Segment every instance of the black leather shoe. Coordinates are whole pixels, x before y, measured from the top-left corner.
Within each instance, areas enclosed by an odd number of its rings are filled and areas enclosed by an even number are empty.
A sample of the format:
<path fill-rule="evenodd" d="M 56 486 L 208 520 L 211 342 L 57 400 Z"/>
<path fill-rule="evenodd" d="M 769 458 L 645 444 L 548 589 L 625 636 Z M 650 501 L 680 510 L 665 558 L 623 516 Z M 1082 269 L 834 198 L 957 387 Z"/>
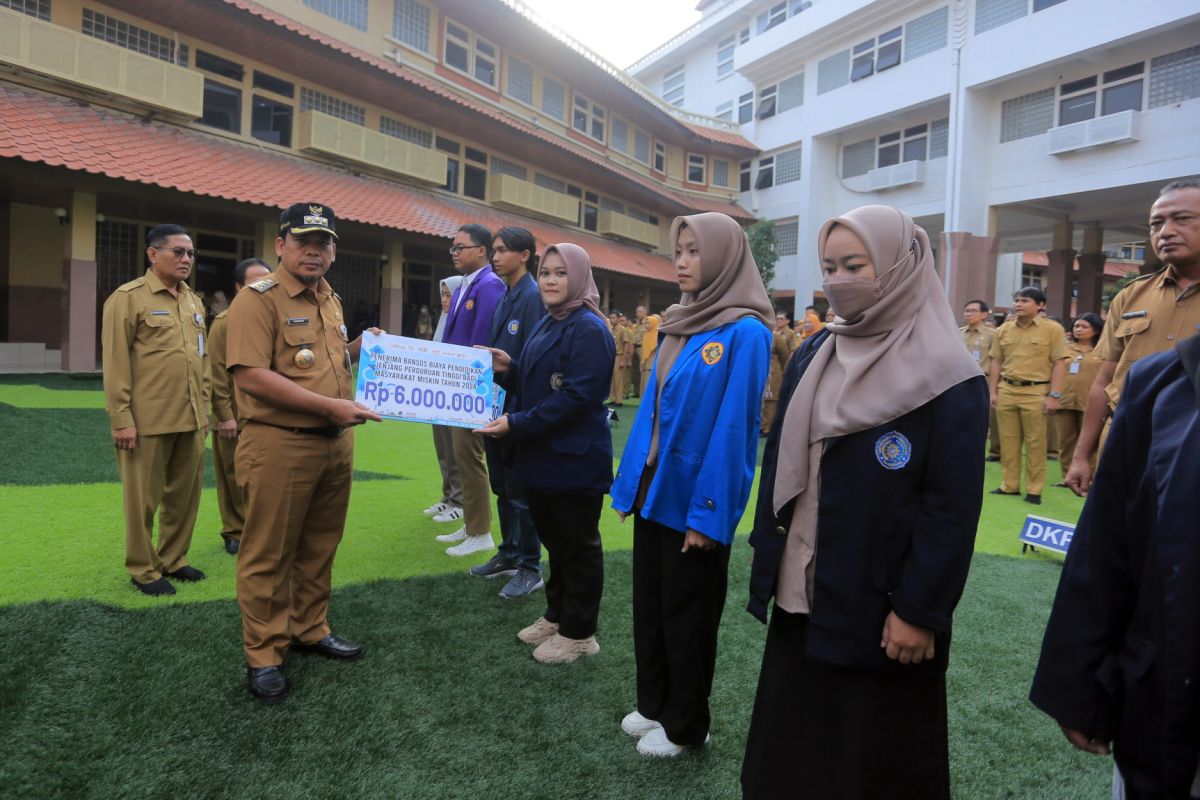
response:
<path fill-rule="evenodd" d="M 173 572 L 165 572 L 164 576 L 172 579 L 193 582 L 206 579 L 205 573 L 193 567 L 184 565 L 186 566 L 181 567 Z"/>
<path fill-rule="evenodd" d="M 1009 492 L 1004 491 L 999 488 L 991 491 L 990 494 L 994 495 L 1011 496 L 1017 496 L 1020 494 L 1019 491 Z"/>
<path fill-rule="evenodd" d="M 224 543 L 224 548 L 227 553 L 231 555 L 237 555 L 240 547 L 240 540 L 231 540 L 227 539 Z"/>
<path fill-rule="evenodd" d="M 253 695 L 268 704 L 275 704 L 284 700 L 288 692 L 288 684 L 279 666 L 268 666 L 257 668 L 247 667 L 246 671 L 248 688 Z"/>
<path fill-rule="evenodd" d="M 144 584 L 139 582 L 135 579 L 131 578 L 131 582 L 135 588 L 144 594 L 151 596 L 161 596 L 172 595 L 176 593 L 175 589 L 166 579 L 160 578 L 152 582 Z"/>
<path fill-rule="evenodd" d="M 1031 504 L 1035 505 L 1039 505 L 1042 503 L 1042 499 L 1040 495 L 1031 494 L 1027 494 L 1024 499 L 1025 502 Z"/>
<path fill-rule="evenodd" d="M 996 463 L 1001 461 L 1001 458 L 998 456 L 994 456 L 990 455 L 985 457 L 985 461 L 991 463 Z"/>
<path fill-rule="evenodd" d="M 290 651 L 300 653 L 313 653 L 340 660 L 354 660 L 363 656 L 365 652 L 365 647 L 331 633 L 315 643 L 291 642 Z"/>

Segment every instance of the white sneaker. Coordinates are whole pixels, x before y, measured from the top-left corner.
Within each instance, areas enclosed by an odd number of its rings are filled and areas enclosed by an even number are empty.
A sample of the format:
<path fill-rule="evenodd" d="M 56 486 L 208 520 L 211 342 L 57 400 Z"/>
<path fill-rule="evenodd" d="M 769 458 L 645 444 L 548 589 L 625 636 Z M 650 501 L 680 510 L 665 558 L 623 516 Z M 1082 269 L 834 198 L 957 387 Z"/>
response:
<path fill-rule="evenodd" d="M 591 656 L 599 652 L 600 647 L 594 636 L 590 636 L 585 639 L 572 639 L 557 633 L 540 643 L 534 650 L 531 656 L 540 663 L 547 664 L 559 664 L 570 663 L 582 657 Z"/>
<path fill-rule="evenodd" d="M 451 556 L 458 557 L 466 556 L 478 552 L 485 552 L 495 548 L 491 533 L 472 536 L 466 535 L 464 527 L 464 537 L 460 544 L 453 547 L 447 548 L 446 553 Z"/>
<path fill-rule="evenodd" d="M 451 507 L 450 505 L 444 502 L 439 502 L 423 510 L 422 513 L 427 516 L 432 517 L 442 513 Z"/>
<path fill-rule="evenodd" d="M 441 523 L 457 521 L 463 519 L 464 515 L 463 508 L 456 506 L 449 506 L 447 509 L 433 516 L 433 521 Z"/>
<path fill-rule="evenodd" d="M 540 617 L 536 622 L 518 632 L 517 637 L 519 640 L 527 644 L 536 645 L 550 638 L 558 632 L 559 624 L 548 621 L 544 617 Z"/>
<path fill-rule="evenodd" d="M 639 738 L 636 748 L 639 754 L 660 757 L 675 757 L 695 747 L 676 744 L 670 741 L 664 728 L 658 727 Z M 711 735 L 706 735 L 704 744 L 708 744 L 711 739 Z"/>
<path fill-rule="evenodd" d="M 635 710 L 624 717 L 621 723 L 622 730 L 627 734 L 634 737 L 640 738 L 661 727 L 659 723 L 643 716 L 639 711 Z"/>
<path fill-rule="evenodd" d="M 435 537 L 436 541 L 447 543 L 461 542 L 467 538 L 465 526 L 464 526 L 452 533 L 439 535 Z"/>

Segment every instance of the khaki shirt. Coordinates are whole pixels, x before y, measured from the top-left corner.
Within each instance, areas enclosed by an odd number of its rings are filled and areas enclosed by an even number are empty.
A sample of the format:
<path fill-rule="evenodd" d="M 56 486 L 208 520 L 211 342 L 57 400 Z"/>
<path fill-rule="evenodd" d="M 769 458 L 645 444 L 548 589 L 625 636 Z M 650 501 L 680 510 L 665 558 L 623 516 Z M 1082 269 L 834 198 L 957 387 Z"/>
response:
<path fill-rule="evenodd" d="M 1200 283 L 1194 284 L 1180 294 L 1177 287 L 1177 274 L 1173 265 L 1168 265 L 1165 269 L 1134 281 L 1121 290 L 1112 300 L 1104 329 L 1097 347 L 1099 359 L 1117 362 L 1113 379 L 1107 388 L 1110 409 L 1115 410 L 1121 394 L 1124 378 L 1133 363 L 1146 356 L 1172 348 L 1181 340 L 1196 334 L 1200 319 Z"/>
<path fill-rule="evenodd" d="M 1088 395 L 1103 361 L 1097 354 L 1098 348 L 1087 349 L 1074 342 L 1067 342 L 1067 349 L 1071 361 L 1068 362 L 1060 408 L 1064 410 L 1085 411 L 1088 399 Z"/>
<path fill-rule="evenodd" d="M 1022 328 L 1015 320 L 1005 323 L 998 328 L 990 352 L 990 359 L 1003 358 L 1001 377 L 1017 381 L 1050 382 L 1054 362 L 1068 358 L 1064 329 L 1055 321 L 1036 316 L 1030 325 Z"/>
<path fill-rule="evenodd" d="M 209 341 L 212 388 L 212 413 L 217 423 L 238 419 L 235 382 L 226 365 L 227 331 L 227 309 L 216 316 L 209 330 Z"/>
<path fill-rule="evenodd" d="M 783 374 L 792 352 L 790 342 L 793 337 L 791 333 L 773 330 L 769 373 L 767 389 L 768 397 L 773 398 L 777 396 L 781 386 Z"/>
<path fill-rule="evenodd" d="M 156 435 L 197 430 L 207 425 L 210 385 L 203 303 L 186 283 L 180 283 L 174 296 L 151 270 L 143 276 L 121 286 L 104 302 L 102 327 L 103 377 L 106 410 L 113 430 L 136 426 L 140 435 Z"/>
<path fill-rule="evenodd" d="M 339 299 L 324 278 L 317 284 L 315 292 L 281 266 L 275 272 L 238 293 L 228 312 L 227 368 L 252 367 L 271 369 L 309 391 L 333 399 L 353 399 L 350 357 L 342 307 Z M 258 400 L 239 390 L 236 395 L 241 418 L 287 427 L 325 428 L 330 423 L 323 417 L 285 410 Z"/>
<path fill-rule="evenodd" d="M 959 329 L 967 349 L 974 359 L 975 358 L 984 374 L 988 374 L 990 368 L 992 344 L 996 337 L 996 331 L 981 324 L 975 327 L 963 326 Z"/>

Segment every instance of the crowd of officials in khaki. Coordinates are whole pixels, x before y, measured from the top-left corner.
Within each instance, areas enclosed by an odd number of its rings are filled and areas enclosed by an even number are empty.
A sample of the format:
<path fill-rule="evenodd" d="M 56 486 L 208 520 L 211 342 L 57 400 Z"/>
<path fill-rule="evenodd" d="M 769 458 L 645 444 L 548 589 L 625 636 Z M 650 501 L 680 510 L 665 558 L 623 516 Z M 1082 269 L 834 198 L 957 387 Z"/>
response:
<path fill-rule="evenodd" d="M 354 426 L 379 417 L 353 401 L 352 370 L 362 339 L 350 340 L 340 299 L 323 277 L 334 261 L 337 237 L 333 210 L 316 203 L 301 203 L 284 210 L 275 246 L 278 268 L 253 259 L 238 266 L 235 302 L 206 328 L 206 307 L 187 282 L 196 256 L 188 232 L 177 225 L 159 225 L 148 232 L 147 274 L 118 288 L 105 302 L 103 317 L 104 387 L 124 496 L 126 564 L 133 586 L 149 595 L 174 594 L 171 580 L 196 581 L 206 577 L 186 559 L 199 504 L 206 434 L 211 430 L 225 548 L 238 556 L 237 587 L 250 689 L 264 700 L 282 696 L 287 686 L 278 668 L 289 649 L 351 660 L 363 654 L 362 646 L 332 633 L 326 619 L 332 563 L 343 532 L 350 491 Z M 1200 288 L 1181 279 L 1170 258 L 1162 269 L 1132 281 L 1113 297 L 1105 320 L 1086 312 L 1065 327 L 1045 314 L 1045 295 L 1033 286 L 1016 292 L 1006 321 L 999 325 L 983 300 L 966 303 L 960 332 L 964 346 L 987 378 L 993 412 L 990 451 L 980 441 L 980 457 L 1002 462 L 1003 479 L 992 494 L 1021 496 L 1031 504 L 1041 503 L 1048 455 L 1056 449 L 1063 471 L 1061 485 L 1085 495 L 1130 366 L 1146 356 L 1170 349 L 1200 327 Z M 615 311 L 608 316 L 616 351 L 609 406 L 643 394 L 655 359 L 660 318 L 639 305 L 632 320 Z M 793 352 L 832 319 L 809 307 L 793 326 L 784 312 L 775 317 L 768 379 L 762 395 L 762 436 L 769 432 L 783 375 Z M 1199 207 L 1200 188 L 1189 186 L 1177 192 Z"/>

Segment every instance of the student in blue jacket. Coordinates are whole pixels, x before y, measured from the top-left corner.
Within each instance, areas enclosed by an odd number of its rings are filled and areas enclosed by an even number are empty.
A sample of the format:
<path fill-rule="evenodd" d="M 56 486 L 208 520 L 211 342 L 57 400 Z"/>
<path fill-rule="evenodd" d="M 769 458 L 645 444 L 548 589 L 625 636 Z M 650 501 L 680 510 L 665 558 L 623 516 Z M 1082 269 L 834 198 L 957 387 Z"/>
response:
<path fill-rule="evenodd" d="M 768 373 L 773 310 L 742 228 L 731 217 L 713 212 L 677 218 L 670 231 L 682 300 L 663 312 L 657 358 L 612 489 L 613 507 L 621 518 L 634 514 L 633 618 L 637 681 L 637 708 L 623 719 L 622 730 L 639 739 L 637 749 L 641 754 L 671 756 L 707 742 L 710 720 L 708 701 L 714 674 L 718 626 L 725 602 L 728 562 L 735 529 L 746 507 L 755 470 L 761 397 Z"/>
<path fill-rule="evenodd" d="M 608 394 L 615 356 L 614 341 L 598 308 L 599 293 L 592 277 L 590 256 L 582 248 L 570 243 L 548 246 L 538 265 L 538 287 L 548 314 L 537 323 L 518 358 L 491 347 L 494 371 L 504 388 L 516 394 L 515 408 L 475 432 L 488 437 L 511 437 L 513 446 L 512 470 L 524 488 L 535 527 L 549 555 L 550 578 L 545 586 L 547 609 L 542 617 L 518 633 L 519 640 L 536 646 L 532 657 L 544 664 L 568 663 L 600 651 L 595 636 L 603 584 L 603 555 L 598 525 L 604 497 L 612 483 L 612 446 L 604 402 Z"/>

